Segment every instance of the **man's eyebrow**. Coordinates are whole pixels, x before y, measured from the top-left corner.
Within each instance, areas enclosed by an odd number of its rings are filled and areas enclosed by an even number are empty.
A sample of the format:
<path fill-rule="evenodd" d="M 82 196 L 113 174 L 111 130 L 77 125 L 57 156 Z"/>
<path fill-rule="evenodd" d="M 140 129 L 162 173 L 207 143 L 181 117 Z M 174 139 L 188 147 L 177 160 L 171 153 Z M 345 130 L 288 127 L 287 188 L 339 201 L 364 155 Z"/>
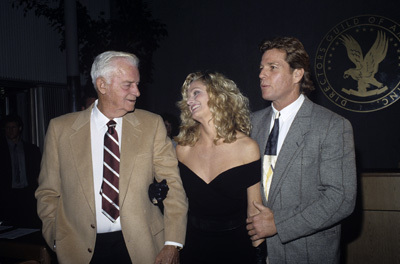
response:
<path fill-rule="evenodd" d="M 260 67 L 263 67 L 265 65 L 269 66 L 274 65 L 280 66 L 281 64 L 278 62 L 269 62 L 265 63 L 264 65 L 262 64 L 260 64 Z"/>

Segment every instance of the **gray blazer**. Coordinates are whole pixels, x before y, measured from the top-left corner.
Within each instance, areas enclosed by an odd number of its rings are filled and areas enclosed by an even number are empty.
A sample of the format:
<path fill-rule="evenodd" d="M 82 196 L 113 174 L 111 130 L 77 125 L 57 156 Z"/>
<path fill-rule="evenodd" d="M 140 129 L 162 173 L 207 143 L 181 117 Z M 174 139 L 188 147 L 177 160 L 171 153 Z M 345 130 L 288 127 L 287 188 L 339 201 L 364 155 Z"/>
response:
<path fill-rule="evenodd" d="M 268 257 L 271 264 L 282 263 L 338 263 L 340 256 L 340 221 L 352 213 L 355 205 L 356 195 L 356 175 L 355 156 L 352 127 L 348 120 L 320 106 L 313 103 L 306 97 L 294 120 L 284 141 L 278 157 L 270 189 L 268 202 L 264 199 L 264 205 L 273 210 L 277 234 L 267 239 Z M 253 129 L 251 135 L 259 144 L 262 158 L 266 146 L 271 117 L 273 112 L 271 106 L 254 113 L 252 117 Z"/>

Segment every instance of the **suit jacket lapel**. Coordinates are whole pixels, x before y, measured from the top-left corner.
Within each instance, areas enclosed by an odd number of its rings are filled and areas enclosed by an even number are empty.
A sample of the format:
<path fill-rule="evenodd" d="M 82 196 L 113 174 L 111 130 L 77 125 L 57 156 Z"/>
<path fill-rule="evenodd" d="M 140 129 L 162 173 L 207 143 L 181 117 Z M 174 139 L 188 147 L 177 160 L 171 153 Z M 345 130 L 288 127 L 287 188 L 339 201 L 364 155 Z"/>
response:
<path fill-rule="evenodd" d="M 94 215 L 95 212 L 94 189 L 93 174 L 92 157 L 91 148 L 91 144 L 90 139 L 88 143 L 88 138 L 90 138 L 90 123 L 91 107 L 78 115 L 78 117 L 72 125 L 72 129 L 76 131 L 75 133 L 71 134 L 70 139 L 70 143 L 73 155 L 73 157 L 81 188 L 83 188 L 85 197 Z"/>
<path fill-rule="evenodd" d="M 120 173 L 120 207 L 122 207 L 127 193 L 128 187 L 132 178 L 135 178 L 131 175 L 134 169 L 137 152 L 135 149 L 135 145 L 137 145 L 142 135 L 143 131 L 139 127 L 140 122 L 133 113 L 125 116 L 124 115 L 122 129 L 121 150 Z"/>
<path fill-rule="evenodd" d="M 289 168 L 303 147 L 303 143 L 305 135 L 309 132 L 310 128 L 310 124 L 311 112 L 313 104 L 306 96 L 306 98 L 293 121 L 279 153 L 274 172 L 270 189 L 270 193 L 268 201 L 268 206 L 272 206 L 274 202 L 285 177 L 287 177 Z"/>

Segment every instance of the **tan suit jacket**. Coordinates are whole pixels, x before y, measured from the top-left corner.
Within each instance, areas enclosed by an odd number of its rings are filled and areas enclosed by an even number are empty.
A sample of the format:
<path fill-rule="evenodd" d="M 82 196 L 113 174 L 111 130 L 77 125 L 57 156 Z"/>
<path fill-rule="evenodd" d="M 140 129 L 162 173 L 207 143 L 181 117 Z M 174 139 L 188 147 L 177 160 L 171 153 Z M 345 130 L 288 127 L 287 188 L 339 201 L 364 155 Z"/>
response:
<path fill-rule="evenodd" d="M 154 263 L 155 258 L 163 246 L 165 241 L 172 241 L 184 244 L 186 229 L 187 200 L 179 174 L 175 152 L 170 140 L 166 135 L 166 130 L 161 117 L 143 110 L 136 109 L 133 113 L 126 114 L 123 119 L 121 146 L 120 181 L 120 217 L 122 230 L 127 248 L 133 263 L 145 264 Z M 47 131 L 39 181 L 39 187 L 35 194 L 38 201 L 38 213 L 43 223 L 43 235 L 50 247 L 55 249 L 59 263 L 89 263 L 92 257 L 95 245 L 96 233 L 95 198 L 93 178 L 90 132 L 91 108 L 81 112 L 71 113 L 51 120 Z M 148 187 L 153 181 L 153 176 L 159 181 L 166 178 L 169 188 L 168 196 L 164 201 L 164 216 L 160 213 L 159 209 L 150 202 L 148 195 Z"/>

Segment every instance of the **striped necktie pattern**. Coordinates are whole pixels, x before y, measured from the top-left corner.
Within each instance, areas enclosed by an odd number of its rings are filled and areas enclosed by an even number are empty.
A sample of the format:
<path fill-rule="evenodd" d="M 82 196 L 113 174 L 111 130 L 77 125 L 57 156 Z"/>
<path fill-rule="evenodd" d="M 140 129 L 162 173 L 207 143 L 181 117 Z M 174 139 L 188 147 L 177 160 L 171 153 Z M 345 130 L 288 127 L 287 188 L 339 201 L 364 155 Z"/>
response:
<path fill-rule="evenodd" d="M 103 180 L 101 188 L 100 193 L 102 197 L 102 212 L 110 221 L 115 222 L 119 215 L 119 177 L 120 155 L 119 147 L 118 134 L 115 128 L 116 122 L 112 120 L 107 123 L 108 129 L 104 137 L 104 151 L 103 174 Z"/>

